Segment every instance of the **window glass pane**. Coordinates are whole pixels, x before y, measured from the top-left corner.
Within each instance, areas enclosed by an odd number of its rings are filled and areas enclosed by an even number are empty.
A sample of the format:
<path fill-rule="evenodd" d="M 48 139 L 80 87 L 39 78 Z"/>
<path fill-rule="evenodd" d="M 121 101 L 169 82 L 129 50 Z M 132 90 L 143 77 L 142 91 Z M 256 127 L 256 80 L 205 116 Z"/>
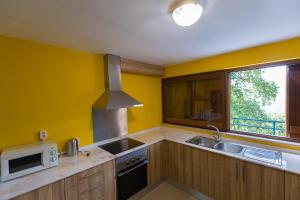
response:
<path fill-rule="evenodd" d="M 174 82 L 167 84 L 166 85 L 165 99 L 166 103 L 166 116 L 169 118 L 181 119 L 185 119 L 191 117 L 192 113 L 191 109 L 192 99 L 191 100 L 192 94 L 192 82 L 190 81 L 182 81 L 178 82 Z"/>
<path fill-rule="evenodd" d="M 164 122 L 197 127 L 206 128 L 210 124 L 217 126 L 221 130 L 227 130 L 227 122 L 225 108 L 227 98 L 225 98 L 225 91 L 227 79 L 226 78 L 227 74 L 224 72 L 212 72 L 210 73 L 206 73 L 194 75 L 179 77 L 165 79 L 163 82 L 164 112 Z"/>
<path fill-rule="evenodd" d="M 230 108 L 230 124 L 231 130 L 261 134 L 276 136 L 286 136 L 286 112 L 286 66 L 277 66 L 279 67 L 274 67 L 241 71 L 231 73 Z"/>

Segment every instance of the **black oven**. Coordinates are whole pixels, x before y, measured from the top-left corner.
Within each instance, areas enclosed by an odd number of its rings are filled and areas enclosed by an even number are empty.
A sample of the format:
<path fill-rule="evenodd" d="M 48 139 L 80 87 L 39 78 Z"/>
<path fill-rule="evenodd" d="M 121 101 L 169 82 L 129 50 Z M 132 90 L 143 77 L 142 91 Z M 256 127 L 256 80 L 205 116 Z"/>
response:
<path fill-rule="evenodd" d="M 141 149 L 121 157 L 116 159 L 117 179 L 117 192 L 118 200 L 125 200 L 132 196 L 147 186 L 147 168 L 148 164 L 147 155 L 147 149 Z"/>
<path fill-rule="evenodd" d="M 117 184 L 118 196 L 118 200 L 125 200 L 127 199 L 139 191 L 147 186 L 147 165 L 148 161 L 146 160 L 142 162 L 133 167 L 131 167 L 126 170 L 122 172 L 117 173 Z"/>

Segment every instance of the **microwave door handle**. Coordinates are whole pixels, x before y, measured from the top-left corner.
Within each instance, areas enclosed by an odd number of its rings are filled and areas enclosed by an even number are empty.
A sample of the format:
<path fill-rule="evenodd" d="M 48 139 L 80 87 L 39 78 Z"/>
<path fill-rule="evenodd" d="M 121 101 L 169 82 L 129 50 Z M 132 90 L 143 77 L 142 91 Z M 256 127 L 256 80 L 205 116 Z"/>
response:
<path fill-rule="evenodd" d="M 144 162 L 126 171 L 122 173 L 118 173 L 117 176 L 120 177 L 138 168 L 138 167 L 142 167 L 140 166 L 144 165 L 148 163 L 148 160 L 145 160 Z"/>

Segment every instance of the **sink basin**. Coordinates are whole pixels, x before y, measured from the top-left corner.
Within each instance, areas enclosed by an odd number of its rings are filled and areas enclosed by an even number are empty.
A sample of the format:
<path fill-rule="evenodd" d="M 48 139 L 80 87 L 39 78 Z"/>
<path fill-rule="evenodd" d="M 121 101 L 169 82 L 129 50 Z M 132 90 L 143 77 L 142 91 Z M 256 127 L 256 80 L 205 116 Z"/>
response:
<path fill-rule="evenodd" d="M 213 139 L 203 137 L 199 136 L 195 136 L 197 137 L 193 137 L 192 139 L 185 141 L 188 143 L 189 143 L 202 146 L 212 148 L 217 144 L 217 141 Z"/>
<path fill-rule="evenodd" d="M 214 149 L 226 152 L 238 154 L 238 153 L 242 153 L 245 149 L 246 148 L 240 145 L 226 142 L 221 142 L 219 143 L 218 143 L 213 147 Z"/>

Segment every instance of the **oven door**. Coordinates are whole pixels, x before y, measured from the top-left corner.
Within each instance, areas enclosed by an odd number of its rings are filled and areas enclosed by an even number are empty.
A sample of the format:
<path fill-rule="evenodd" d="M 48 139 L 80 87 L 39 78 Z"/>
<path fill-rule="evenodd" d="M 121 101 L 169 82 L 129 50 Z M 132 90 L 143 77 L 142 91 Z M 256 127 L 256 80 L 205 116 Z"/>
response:
<path fill-rule="evenodd" d="M 117 182 L 118 200 L 125 200 L 127 199 L 139 191 L 147 186 L 147 168 L 148 162 L 147 160 L 143 161 L 143 162 L 131 167 L 117 173 Z"/>

